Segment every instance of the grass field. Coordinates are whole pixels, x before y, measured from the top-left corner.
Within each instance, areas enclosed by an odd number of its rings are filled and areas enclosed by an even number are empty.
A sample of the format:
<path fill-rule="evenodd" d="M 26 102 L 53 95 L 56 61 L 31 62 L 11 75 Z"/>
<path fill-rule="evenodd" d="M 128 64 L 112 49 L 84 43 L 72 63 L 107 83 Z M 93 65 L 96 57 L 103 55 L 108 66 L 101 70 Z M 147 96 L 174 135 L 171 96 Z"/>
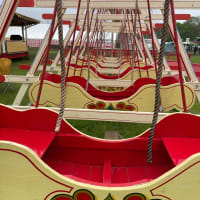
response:
<path fill-rule="evenodd" d="M 74 127 L 87 134 L 95 137 L 104 138 L 104 132 L 110 130 L 114 131 L 118 131 L 123 138 L 128 138 L 136 136 L 141 133 L 145 131 L 146 129 L 150 127 L 150 124 L 142 124 L 130 123 L 108 122 L 94 121 L 72 120 L 68 120 Z M 21 85 L 22 84 L 13 84 L 1 83 L 0 86 L 0 103 L 8 105 L 11 105 L 13 102 Z M 36 54 L 38 49 L 34 48 L 31 48 L 29 52 L 30 52 L 30 54 L 29 58 L 21 59 L 17 59 L 13 61 L 12 66 L 11 74 L 20 75 L 24 75 L 28 72 L 24 70 L 21 70 L 17 67 L 21 64 L 24 64 L 31 65 L 32 62 Z M 189 111 L 195 114 L 200 114 L 200 106 L 197 100 L 195 104 L 191 110 Z M 30 104 L 29 99 L 27 94 L 26 94 L 23 100 L 21 105 L 28 105 Z M 195 63 L 200 63 L 200 56 L 191 56 L 191 61 Z M 57 51 L 53 49 L 50 53 L 50 58 L 54 56 L 56 56 L 55 55 Z M 4 94 L 3 92 L 7 88 L 6 92 Z"/>

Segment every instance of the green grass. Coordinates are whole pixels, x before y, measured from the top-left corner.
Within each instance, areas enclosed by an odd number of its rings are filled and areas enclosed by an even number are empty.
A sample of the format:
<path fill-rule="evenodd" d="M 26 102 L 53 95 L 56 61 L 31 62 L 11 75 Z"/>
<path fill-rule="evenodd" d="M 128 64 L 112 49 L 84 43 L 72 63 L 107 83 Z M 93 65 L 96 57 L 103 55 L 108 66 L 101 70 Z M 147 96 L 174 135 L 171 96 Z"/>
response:
<path fill-rule="evenodd" d="M 188 111 L 194 114 L 200 114 L 200 105 L 196 97 L 195 103 L 191 109 Z"/>
<path fill-rule="evenodd" d="M 195 63 L 200 64 L 200 56 L 196 55 L 194 55 L 196 56 L 192 55 L 190 60 L 191 60 L 192 63 Z M 177 57 L 175 56 L 171 56 L 170 55 L 169 60 L 173 60 L 173 61 L 177 60 Z"/>
<path fill-rule="evenodd" d="M 150 127 L 150 124 L 141 124 L 133 123 L 115 122 L 111 122 L 93 121 L 75 120 L 67 120 L 73 126 L 82 132 L 91 136 L 94 136 L 100 138 L 104 138 L 104 135 L 105 131 L 118 131 L 120 135 L 124 138 L 128 138 L 137 136 L 138 135 L 143 132 Z"/>
<path fill-rule="evenodd" d="M 200 56 L 191 56 L 191 62 L 194 63 L 200 64 Z"/>

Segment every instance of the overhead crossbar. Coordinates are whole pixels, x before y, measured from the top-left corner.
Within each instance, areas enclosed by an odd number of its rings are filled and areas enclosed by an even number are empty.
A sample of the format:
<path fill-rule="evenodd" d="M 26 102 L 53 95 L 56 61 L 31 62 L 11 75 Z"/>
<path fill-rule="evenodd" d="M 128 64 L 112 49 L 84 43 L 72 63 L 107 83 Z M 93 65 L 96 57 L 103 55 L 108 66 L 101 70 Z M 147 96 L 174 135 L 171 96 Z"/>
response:
<path fill-rule="evenodd" d="M 123 9 L 135 9 L 135 1 L 137 0 L 128 0 L 124 1 L 120 0 L 121 1 L 111 0 L 91 0 L 90 4 L 90 8 L 97 9 L 114 9 L 118 8 Z M 183 0 L 175 0 L 174 3 L 175 8 L 178 9 L 200 9 L 200 0 L 193 1 Z M 53 8 L 54 6 L 54 1 L 36 0 L 35 1 L 34 7 L 38 7 Z M 78 0 L 63 0 L 63 8 L 76 8 L 78 5 Z M 163 5 L 164 1 L 162 0 L 152 0 L 151 3 L 151 8 L 154 9 L 163 9 Z M 138 7 L 141 9 L 147 9 L 148 7 L 147 2 L 144 0 L 142 0 L 138 2 Z M 86 2 L 87 4 L 86 0 L 84 0 L 81 5 L 81 8 L 85 8 L 87 7 Z"/>
<path fill-rule="evenodd" d="M 125 19 L 124 19 L 124 15 L 120 14 L 101 14 L 98 16 L 98 20 L 123 20 L 127 20 L 127 18 Z M 191 17 L 191 15 L 189 14 L 176 14 L 175 17 L 176 20 L 189 20 Z M 75 14 L 64 14 L 63 16 L 63 20 L 75 20 L 76 16 Z M 163 15 L 159 14 L 152 14 L 151 17 L 152 20 L 163 20 Z M 49 14 L 47 13 L 42 15 L 43 19 L 47 20 L 51 20 L 53 16 L 53 14 Z M 141 20 L 145 20 L 149 19 L 149 16 L 144 14 L 141 14 L 140 16 Z M 84 20 L 84 16 L 86 15 L 80 15 L 79 18 L 79 20 Z M 93 19 L 96 20 L 97 16 L 97 14 L 94 14 Z M 132 17 L 130 16 L 132 15 L 128 14 L 128 19 L 129 19 Z"/>

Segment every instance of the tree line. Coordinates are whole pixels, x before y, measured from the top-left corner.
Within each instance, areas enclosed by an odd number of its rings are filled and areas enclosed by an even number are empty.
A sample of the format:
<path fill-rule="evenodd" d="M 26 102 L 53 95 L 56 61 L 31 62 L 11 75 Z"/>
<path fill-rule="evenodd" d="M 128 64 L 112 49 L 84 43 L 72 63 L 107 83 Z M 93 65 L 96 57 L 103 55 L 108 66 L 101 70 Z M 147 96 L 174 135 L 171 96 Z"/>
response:
<path fill-rule="evenodd" d="M 196 37 L 200 37 L 200 16 L 198 17 L 192 17 L 188 20 L 183 23 L 181 23 L 177 22 L 177 26 L 183 41 L 187 40 L 186 39 L 186 38 L 190 38 L 190 41 L 194 41 Z M 161 38 L 162 31 L 160 28 L 157 33 L 157 37 L 160 38 Z M 171 37 L 169 32 L 168 31 L 167 40 L 168 41 L 172 41 Z"/>

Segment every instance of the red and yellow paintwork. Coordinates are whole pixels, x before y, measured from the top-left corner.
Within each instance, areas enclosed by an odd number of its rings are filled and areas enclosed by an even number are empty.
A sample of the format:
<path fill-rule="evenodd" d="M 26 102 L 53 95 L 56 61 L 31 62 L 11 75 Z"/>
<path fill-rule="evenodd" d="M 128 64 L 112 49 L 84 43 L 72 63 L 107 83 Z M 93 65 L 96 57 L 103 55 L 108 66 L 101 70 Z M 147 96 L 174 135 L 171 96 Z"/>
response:
<path fill-rule="evenodd" d="M 57 118 L 57 114 L 47 109 L 35 109 L 27 111 L 17 111 L 7 107 L 0 105 L 0 175 L 0 199 L 13 200 L 11 199 L 30 200 L 120 200 L 178 200 L 199 199 L 199 194 L 200 178 L 199 174 L 200 170 L 200 139 L 197 129 L 200 122 L 200 117 L 188 114 L 179 113 L 170 115 L 158 123 L 155 134 L 153 150 L 153 164 L 146 164 L 146 151 L 149 130 L 136 138 L 118 141 L 112 141 L 96 139 L 85 135 L 71 127 L 68 123 L 63 121 L 60 133 L 55 134 L 54 129 Z M 95 166 L 92 165 L 103 160 L 103 163 Z"/>
<path fill-rule="evenodd" d="M 77 83 L 75 77 L 72 82 L 67 82 L 66 87 L 66 102 L 65 106 L 68 108 L 78 108 L 82 109 L 86 108 L 93 109 L 104 109 L 119 110 L 142 111 L 146 111 L 151 112 L 154 110 L 155 94 L 155 84 L 151 84 L 155 82 L 155 80 L 145 78 L 141 80 L 140 87 L 135 88 L 131 86 L 128 90 L 130 90 L 129 92 L 123 91 L 114 94 L 116 98 L 108 97 L 112 95 L 110 93 L 106 93 L 100 92 L 93 87 L 93 94 L 88 89 L 88 92 L 85 91 L 85 86 L 81 85 L 81 82 Z M 183 110 L 181 91 L 180 87 L 180 83 L 175 83 L 167 85 L 169 84 L 161 86 L 161 104 L 164 111 L 168 111 L 174 109 L 181 111 Z M 48 106 L 59 107 L 60 103 L 60 83 L 46 80 L 44 80 L 42 92 L 40 98 L 40 106 Z M 185 83 L 184 87 L 186 99 L 186 103 L 187 109 L 190 109 L 193 105 L 195 101 L 195 94 L 193 89 Z M 29 93 L 29 98 L 32 104 L 35 105 L 37 98 L 40 81 L 37 81 L 30 86 Z M 121 104 L 125 105 L 126 109 L 122 108 Z M 135 82 L 139 83 L 140 79 Z M 100 102 L 102 106 L 98 106 Z M 57 75 L 53 77 L 56 78 Z"/>
<path fill-rule="evenodd" d="M 118 72 L 119 74 L 111 76 L 101 74 L 97 71 L 96 73 L 96 68 L 91 66 L 90 69 L 90 80 L 103 79 L 112 79 L 127 80 L 131 80 L 132 72 L 132 70 L 130 66 L 121 71 L 121 73 Z M 68 77 L 75 76 L 80 76 L 85 78 L 86 80 L 88 77 L 88 66 L 86 65 L 82 67 L 82 65 L 80 66 L 71 64 L 71 65 L 69 68 L 69 72 Z M 156 73 L 154 68 L 152 68 L 152 67 L 148 69 L 148 73 L 144 66 L 141 69 L 137 68 L 134 69 L 133 74 L 134 80 L 136 80 L 140 78 L 147 77 L 155 79 L 156 77 Z"/>

